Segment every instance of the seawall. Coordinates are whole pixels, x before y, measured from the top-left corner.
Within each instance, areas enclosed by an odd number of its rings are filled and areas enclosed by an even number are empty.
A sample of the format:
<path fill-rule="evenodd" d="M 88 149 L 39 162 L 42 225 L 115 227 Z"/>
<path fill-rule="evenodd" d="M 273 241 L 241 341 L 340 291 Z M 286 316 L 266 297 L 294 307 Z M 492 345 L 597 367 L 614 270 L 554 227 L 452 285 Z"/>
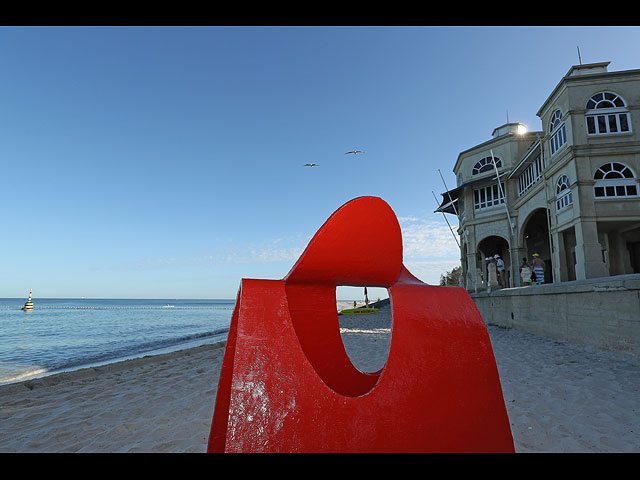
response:
<path fill-rule="evenodd" d="M 634 274 L 551 284 L 547 284 L 495 290 L 490 293 L 484 292 L 470 293 L 486 324 L 515 329 L 534 334 L 617 352 L 640 355 L 640 274 Z"/>

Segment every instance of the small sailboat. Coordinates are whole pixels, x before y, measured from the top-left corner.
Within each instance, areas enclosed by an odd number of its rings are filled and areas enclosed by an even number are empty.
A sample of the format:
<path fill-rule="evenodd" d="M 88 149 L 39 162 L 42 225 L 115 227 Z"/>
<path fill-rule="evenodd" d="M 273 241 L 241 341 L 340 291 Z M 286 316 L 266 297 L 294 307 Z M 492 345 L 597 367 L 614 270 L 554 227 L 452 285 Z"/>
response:
<path fill-rule="evenodd" d="M 22 310 L 29 311 L 33 310 L 34 306 L 32 300 L 32 289 L 30 289 L 28 300 L 25 303 L 24 307 L 22 307 Z"/>

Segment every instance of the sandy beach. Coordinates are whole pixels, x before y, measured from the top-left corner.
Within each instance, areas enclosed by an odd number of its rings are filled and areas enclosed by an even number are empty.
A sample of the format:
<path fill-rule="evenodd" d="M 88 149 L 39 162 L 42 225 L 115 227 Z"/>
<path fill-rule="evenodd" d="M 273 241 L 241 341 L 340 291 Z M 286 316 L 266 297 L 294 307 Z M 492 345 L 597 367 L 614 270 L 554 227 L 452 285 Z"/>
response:
<path fill-rule="evenodd" d="M 134 452 L 205 453 L 225 343 L 218 343 L 166 354 L 152 356 L 0 386 L 0 453 L 25 452 Z M 640 358 L 536 336 L 517 331 L 488 326 L 517 452 L 640 452 Z M 373 315 L 356 317 L 340 316 L 344 345 L 354 364 L 362 370 L 373 371 L 383 366 L 386 359 L 390 337 L 390 316 L 388 307 Z"/>

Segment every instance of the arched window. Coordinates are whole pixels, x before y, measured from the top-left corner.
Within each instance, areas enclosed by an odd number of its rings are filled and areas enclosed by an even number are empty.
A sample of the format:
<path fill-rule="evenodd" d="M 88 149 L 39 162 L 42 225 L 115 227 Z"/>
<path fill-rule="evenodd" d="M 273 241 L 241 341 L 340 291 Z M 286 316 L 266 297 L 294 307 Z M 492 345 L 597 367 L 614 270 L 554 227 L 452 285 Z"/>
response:
<path fill-rule="evenodd" d="M 560 147 L 566 143 L 566 131 L 564 122 L 562 120 L 562 114 L 560 110 L 556 110 L 552 116 L 549 126 L 550 141 L 551 155 L 553 155 Z"/>
<path fill-rule="evenodd" d="M 502 161 L 497 157 L 485 157 L 477 162 L 474 166 L 472 171 L 472 175 L 476 175 L 485 172 L 494 170 L 494 166 L 493 161 L 495 158 L 495 163 L 498 168 L 502 167 Z"/>
<path fill-rule="evenodd" d="M 572 192 L 569 187 L 570 183 L 568 176 L 563 174 L 558 179 L 556 186 L 556 210 L 558 211 L 573 203 L 572 202 Z"/>
<path fill-rule="evenodd" d="M 632 197 L 638 196 L 638 191 L 637 180 L 633 171 L 627 166 L 621 163 L 615 162 L 608 162 L 599 167 L 594 175 L 595 184 L 594 185 L 594 196 L 597 198 L 609 198 Z"/>
<path fill-rule="evenodd" d="M 590 98 L 586 105 L 587 111 L 585 115 L 587 131 L 588 135 L 605 135 L 627 133 L 631 131 L 630 115 L 627 109 L 626 104 L 620 96 L 612 92 L 598 92 Z"/>

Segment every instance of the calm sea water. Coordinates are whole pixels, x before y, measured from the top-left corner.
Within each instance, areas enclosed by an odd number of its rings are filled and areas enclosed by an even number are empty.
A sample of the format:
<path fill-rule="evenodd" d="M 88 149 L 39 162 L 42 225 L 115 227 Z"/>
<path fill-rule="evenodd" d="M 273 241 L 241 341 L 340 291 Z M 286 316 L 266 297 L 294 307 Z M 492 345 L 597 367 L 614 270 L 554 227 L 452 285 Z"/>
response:
<path fill-rule="evenodd" d="M 29 378 L 151 354 L 165 352 L 226 339 L 234 306 L 236 300 L 118 299 L 58 299 L 34 298 L 34 311 L 22 311 L 26 298 L 0 298 L 0 385 Z"/>

